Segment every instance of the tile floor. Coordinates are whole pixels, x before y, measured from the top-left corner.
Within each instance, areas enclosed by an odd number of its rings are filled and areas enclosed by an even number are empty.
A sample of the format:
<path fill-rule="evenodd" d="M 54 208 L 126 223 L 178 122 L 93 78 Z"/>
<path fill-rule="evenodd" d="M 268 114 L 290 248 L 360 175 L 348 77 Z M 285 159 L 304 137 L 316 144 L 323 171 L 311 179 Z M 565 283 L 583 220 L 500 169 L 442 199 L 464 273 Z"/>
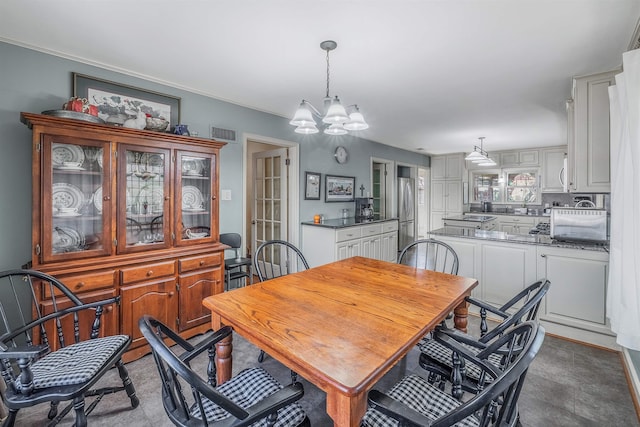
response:
<path fill-rule="evenodd" d="M 520 400 L 521 419 L 524 426 L 640 426 L 625 376 L 620 355 L 617 353 L 585 346 L 557 338 L 547 336 L 537 357 L 532 364 Z M 135 427 L 159 427 L 172 425 L 165 415 L 160 399 L 159 379 L 151 356 L 147 356 L 127 365 L 141 401 L 139 408 L 131 410 L 125 394 L 110 395 L 105 397 L 88 419 L 90 427 L 124 425 Z M 310 419 L 313 426 L 331 426 L 332 422 L 325 412 L 325 394 L 308 382 L 303 380 L 305 395 L 301 402 Z M 392 386 L 404 372 L 411 371 L 419 373 L 423 370 L 417 364 L 417 350 L 414 349 L 380 381 L 376 388 L 385 390 Z M 234 373 L 243 368 L 257 365 L 258 349 L 236 335 L 234 339 Z M 16 426 L 45 426 L 47 406 L 41 406 L 20 411 Z M 261 365 L 283 383 L 288 383 L 290 379 L 288 369 L 268 356 Z M 73 423 L 73 412 L 58 425 L 70 427 Z M 117 375 L 110 371 L 104 381 L 117 381 Z M 200 372 L 204 373 L 204 363 Z"/>

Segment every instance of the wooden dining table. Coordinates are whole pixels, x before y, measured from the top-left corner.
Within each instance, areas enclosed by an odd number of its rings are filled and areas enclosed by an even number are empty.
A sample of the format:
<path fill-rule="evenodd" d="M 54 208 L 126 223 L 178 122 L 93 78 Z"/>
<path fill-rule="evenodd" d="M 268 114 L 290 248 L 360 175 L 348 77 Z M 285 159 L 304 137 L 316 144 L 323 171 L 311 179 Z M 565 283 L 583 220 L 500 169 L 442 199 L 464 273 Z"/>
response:
<path fill-rule="evenodd" d="M 357 426 L 367 408 L 367 392 L 423 337 L 454 310 L 454 324 L 461 329 L 466 329 L 467 306 L 464 299 L 478 283 L 476 279 L 461 277 L 363 257 L 353 257 L 205 298 L 202 303 L 212 312 L 212 326 L 215 331 L 223 325 L 229 325 L 240 335 L 326 393 L 326 410 L 336 426 Z M 232 366 L 232 337 L 218 344 L 216 356 L 217 379 L 220 384 L 230 378 Z"/>

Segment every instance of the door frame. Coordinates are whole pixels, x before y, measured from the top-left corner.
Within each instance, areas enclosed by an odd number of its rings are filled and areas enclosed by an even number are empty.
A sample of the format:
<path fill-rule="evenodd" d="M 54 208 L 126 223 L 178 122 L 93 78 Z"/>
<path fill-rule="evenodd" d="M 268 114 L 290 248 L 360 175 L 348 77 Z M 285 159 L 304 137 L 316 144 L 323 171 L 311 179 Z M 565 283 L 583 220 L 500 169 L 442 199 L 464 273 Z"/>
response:
<path fill-rule="evenodd" d="M 383 164 L 386 166 L 387 177 L 385 181 L 385 213 L 386 217 L 393 217 L 397 215 L 397 207 L 395 201 L 397 196 L 396 193 L 396 170 L 395 161 L 381 158 L 371 157 L 370 160 L 370 171 L 369 175 L 370 179 L 369 186 L 373 190 L 373 176 L 374 174 L 373 169 L 374 163 Z"/>
<path fill-rule="evenodd" d="M 243 172 L 242 176 L 243 200 L 243 235 L 247 228 L 246 220 L 248 208 L 246 202 L 248 193 L 252 192 L 251 183 L 247 183 L 247 168 L 252 167 L 251 161 L 248 157 L 248 143 L 253 142 L 273 145 L 289 149 L 288 190 L 288 207 L 289 213 L 288 218 L 287 233 L 289 242 L 299 248 L 300 231 L 299 208 L 300 201 L 299 182 L 299 152 L 300 154 L 299 144 L 295 142 L 249 133 L 243 133 Z M 252 236 L 243 236 L 242 240 L 244 245 Z"/>

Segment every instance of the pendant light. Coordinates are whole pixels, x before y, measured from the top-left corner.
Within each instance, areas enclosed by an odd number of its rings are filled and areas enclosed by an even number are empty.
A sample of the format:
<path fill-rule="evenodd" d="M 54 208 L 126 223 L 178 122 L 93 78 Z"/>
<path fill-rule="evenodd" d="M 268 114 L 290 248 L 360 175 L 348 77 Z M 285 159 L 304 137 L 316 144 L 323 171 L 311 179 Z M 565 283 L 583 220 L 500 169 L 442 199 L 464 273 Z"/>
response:
<path fill-rule="evenodd" d="M 464 160 L 470 161 L 475 164 L 479 166 L 497 166 L 496 162 L 490 158 L 488 152 L 483 150 L 483 142 L 486 137 L 479 137 L 480 143 L 480 147 L 474 146 L 473 151 L 466 156 Z"/>

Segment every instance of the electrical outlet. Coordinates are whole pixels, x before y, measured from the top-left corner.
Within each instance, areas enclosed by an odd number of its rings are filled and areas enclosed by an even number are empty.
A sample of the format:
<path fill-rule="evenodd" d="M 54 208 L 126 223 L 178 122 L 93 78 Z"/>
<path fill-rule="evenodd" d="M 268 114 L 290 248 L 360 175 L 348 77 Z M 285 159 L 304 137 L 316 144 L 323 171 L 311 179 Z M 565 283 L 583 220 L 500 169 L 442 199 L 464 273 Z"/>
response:
<path fill-rule="evenodd" d="M 224 200 L 232 200 L 232 195 L 231 190 L 221 190 L 221 199 Z"/>

